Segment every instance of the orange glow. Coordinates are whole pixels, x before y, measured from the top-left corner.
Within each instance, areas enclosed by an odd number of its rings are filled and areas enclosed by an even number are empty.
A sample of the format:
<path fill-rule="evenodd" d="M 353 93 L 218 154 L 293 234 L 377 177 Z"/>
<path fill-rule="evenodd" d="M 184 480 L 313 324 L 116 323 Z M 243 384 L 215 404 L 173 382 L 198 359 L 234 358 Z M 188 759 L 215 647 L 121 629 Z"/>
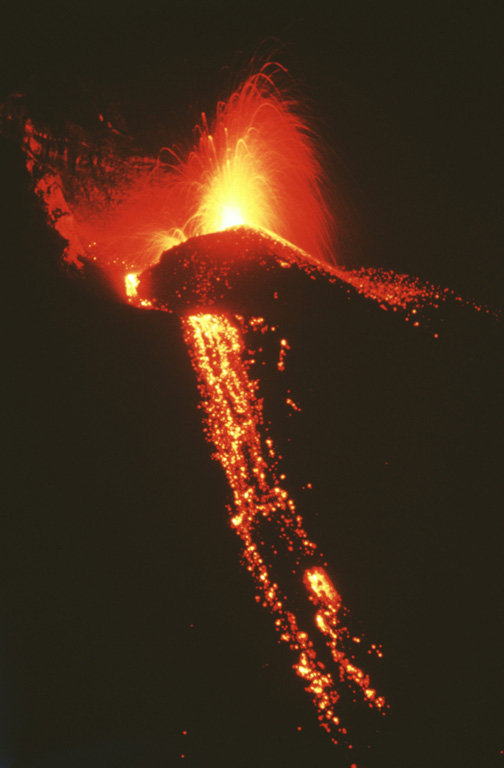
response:
<path fill-rule="evenodd" d="M 71 244 L 64 258 L 74 264 L 87 259 L 97 262 L 124 285 L 125 274 L 140 272 L 156 263 L 163 252 L 193 237 L 243 225 L 263 230 L 304 250 L 317 263 L 332 261 L 331 235 L 333 222 L 323 195 L 324 179 L 315 133 L 309 126 L 302 103 L 293 100 L 279 83 L 287 80 L 286 71 L 277 65 L 269 64 L 251 76 L 225 101 L 219 102 L 213 120 L 202 114 L 193 145 L 182 149 L 162 149 L 157 158 L 132 157 L 130 161 L 111 155 L 102 161 L 89 155 L 94 136 L 72 149 L 78 160 L 77 172 L 68 173 L 66 146 L 60 157 L 54 148 L 57 142 L 38 132 L 30 121 L 25 120 L 23 146 L 29 171 L 35 175 L 52 223 Z"/>
<path fill-rule="evenodd" d="M 68 263 L 81 268 L 86 251 L 83 244 L 75 217 L 66 200 L 63 192 L 61 178 L 53 172 L 47 172 L 36 182 L 35 191 L 42 201 L 46 211 L 47 218 L 56 231 L 66 240 L 67 244 L 63 253 L 63 259 Z M 27 163 L 28 169 L 33 170 L 34 165 L 32 157 L 29 153 Z"/>

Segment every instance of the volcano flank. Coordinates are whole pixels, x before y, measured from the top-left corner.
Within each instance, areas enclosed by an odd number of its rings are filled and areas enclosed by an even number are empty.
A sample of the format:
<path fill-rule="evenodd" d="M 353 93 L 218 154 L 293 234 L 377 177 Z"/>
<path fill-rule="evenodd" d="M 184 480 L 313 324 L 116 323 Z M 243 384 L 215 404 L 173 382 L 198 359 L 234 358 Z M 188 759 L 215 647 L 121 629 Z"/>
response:
<path fill-rule="evenodd" d="M 154 308 L 184 313 L 190 310 L 220 310 L 248 316 L 266 313 L 270 321 L 280 314 L 299 312 L 310 284 L 307 278 L 328 277 L 328 273 L 319 266 L 304 252 L 292 245 L 268 233 L 243 226 L 192 238 L 164 253 L 157 264 L 139 275 L 138 298 L 152 302 Z"/>

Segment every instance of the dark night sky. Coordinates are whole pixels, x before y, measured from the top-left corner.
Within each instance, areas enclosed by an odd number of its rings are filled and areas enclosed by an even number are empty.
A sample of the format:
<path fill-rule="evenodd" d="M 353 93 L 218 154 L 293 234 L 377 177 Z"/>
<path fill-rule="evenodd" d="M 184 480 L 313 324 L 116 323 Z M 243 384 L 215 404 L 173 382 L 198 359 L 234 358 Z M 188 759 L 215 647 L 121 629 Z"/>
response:
<path fill-rule="evenodd" d="M 137 312 L 66 276 L 57 265 L 60 244 L 33 203 L 20 152 L 4 138 L 0 146 L 2 201 L 0 237 L 5 279 L 8 472 L 2 549 L 0 765 L 15 768 L 153 767 L 179 764 L 182 751 L 194 766 L 345 766 L 314 722 L 311 708 L 273 634 L 270 618 L 256 607 L 246 572 L 238 566 L 238 542 L 226 523 L 227 486 L 202 437 L 195 381 L 176 321 L 162 314 Z M 210 113 L 232 77 L 268 39 L 314 106 L 340 196 L 341 244 L 347 264 L 392 267 L 450 287 L 468 297 L 502 306 L 502 69 L 497 4 L 375 4 L 261 3 L 250 4 L 143 3 L 126 8 L 118 3 L 5 4 L 0 18 L 6 41 L 0 52 L 0 102 L 11 92 L 26 92 L 35 114 L 56 125 L 67 117 L 84 124 L 93 108 L 113 101 L 143 143 L 176 142 L 187 136 L 202 110 Z M 481 317 L 448 309 L 440 344 L 358 297 L 349 302 L 336 290 L 333 299 L 307 298 L 295 312 L 286 332 L 292 347 L 286 375 L 304 410 L 292 420 L 280 409 L 276 380 L 263 383 L 295 498 L 316 541 L 321 542 L 347 604 L 369 638 L 384 644 L 381 684 L 393 707 L 383 736 L 361 768 L 504 765 L 502 682 L 501 451 L 502 331 Z M 315 491 L 306 499 L 299 488 L 311 479 Z"/>

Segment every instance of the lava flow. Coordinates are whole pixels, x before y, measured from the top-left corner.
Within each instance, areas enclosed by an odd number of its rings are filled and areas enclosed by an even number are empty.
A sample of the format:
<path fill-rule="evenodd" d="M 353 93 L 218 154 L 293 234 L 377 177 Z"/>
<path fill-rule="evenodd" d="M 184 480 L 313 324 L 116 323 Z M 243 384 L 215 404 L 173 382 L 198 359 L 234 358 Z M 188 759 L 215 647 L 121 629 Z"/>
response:
<path fill-rule="evenodd" d="M 297 658 L 292 668 L 307 682 L 306 689 L 311 695 L 318 712 L 320 724 L 330 732 L 346 733 L 336 712 L 336 705 L 339 698 L 334 676 L 318 658 L 311 628 L 301 626 L 297 614 L 295 595 L 288 595 L 289 589 L 275 580 L 274 567 L 269 561 L 265 541 L 269 527 L 270 538 L 289 555 L 295 580 L 304 582 L 310 599 L 318 609 L 315 616 L 315 625 L 325 637 L 341 679 L 345 677 L 361 689 L 366 700 L 381 709 L 386 702 L 370 686 L 369 678 L 348 659 L 343 649 L 344 630 L 339 621 L 340 597 L 316 554 L 316 546 L 307 536 L 293 500 L 278 478 L 272 441 L 261 439 L 262 414 L 261 402 L 256 393 L 257 383 L 250 380 L 243 358 L 245 350 L 240 326 L 224 314 L 200 314 L 187 316 L 183 321 L 185 337 L 196 373 L 207 418 L 208 437 L 217 448 L 217 457 L 224 469 L 233 494 L 231 524 L 242 540 L 244 563 L 254 579 L 263 605 L 271 611 L 281 640 L 289 645 Z"/>
<path fill-rule="evenodd" d="M 229 521 L 241 540 L 243 561 L 256 583 L 258 601 L 271 612 L 281 642 L 286 643 L 294 654 L 293 668 L 304 681 L 318 713 L 319 724 L 327 730 L 334 742 L 343 741 L 351 749 L 338 707 L 338 684 L 347 683 L 370 707 L 385 712 L 385 698 L 377 694 L 365 672 L 356 663 L 347 649 L 351 637 L 343 619 L 343 605 L 326 569 L 324 559 L 306 533 L 303 520 L 283 482 L 273 440 L 266 436 L 259 382 L 248 375 L 254 347 L 253 334 L 269 329 L 262 310 L 281 318 L 287 309 L 280 300 L 278 309 L 273 308 L 280 292 L 292 280 L 315 277 L 320 270 L 304 252 L 269 234 L 246 227 L 239 227 L 193 238 L 163 254 L 159 262 L 138 277 L 134 286 L 135 303 L 179 313 L 206 415 L 207 438 L 216 447 L 216 456 L 224 470 L 233 495 Z M 310 620 L 305 619 L 309 603 L 314 607 Z M 299 598 L 299 587 L 304 588 L 306 596 Z M 282 340 L 281 349 L 288 347 L 287 339 Z M 283 357 L 277 366 L 283 370 Z"/>

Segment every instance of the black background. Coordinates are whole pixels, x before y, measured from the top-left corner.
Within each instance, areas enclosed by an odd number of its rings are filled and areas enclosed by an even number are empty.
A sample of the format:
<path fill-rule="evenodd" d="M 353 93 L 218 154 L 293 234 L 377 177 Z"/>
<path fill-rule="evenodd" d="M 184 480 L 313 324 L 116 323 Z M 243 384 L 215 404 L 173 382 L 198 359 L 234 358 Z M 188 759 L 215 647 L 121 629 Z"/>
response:
<path fill-rule="evenodd" d="M 227 485 L 203 438 L 195 381 L 176 319 L 123 306 L 59 271 L 60 239 L 47 229 L 31 195 L 20 152 L 2 139 L 2 265 L 4 276 L 7 476 L 2 541 L 2 761 L 9 766 L 166 766 L 184 759 L 195 765 L 344 765 L 350 762 L 329 744 L 264 612 L 256 606 L 246 572 L 238 566 L 238 542 L 226 523 Z M 263 380 L 265 400 L 295 498 L 314 538 L 322 545 L 344 600 L 368 637 L 385 645 L 379 681 L 393 708 L 375 749 L 358 760 L 359 766 L 490 766 L 502 763 L 502 605 L 500 455 L 501 331 L 483 317 L 446 307 L 439 340 L 362 299 L 335 289 L 332 299 L 300 301 L 285 329 L 292 347 L 284 383 L 303 406 L 302 415 L 287 416 L 277 375 Z M 203 109 L 208 113 L 267 38 L 313 105 L 336 187 L 340 258 L 350 265 L 384 266 L 440 283 L 478 301 L 502 305 L 500 115 L 502 73 L 497 5 L 321 4 L 115 4 L 10 4 L 3 10 L 0 95 L 25 92 L 36 116 L 56 125 L 68 115 L 78 124 L 113 102 L 147 149 L 186 138 Z M 300 491 L 311 480 L 313 493 Z"/>

